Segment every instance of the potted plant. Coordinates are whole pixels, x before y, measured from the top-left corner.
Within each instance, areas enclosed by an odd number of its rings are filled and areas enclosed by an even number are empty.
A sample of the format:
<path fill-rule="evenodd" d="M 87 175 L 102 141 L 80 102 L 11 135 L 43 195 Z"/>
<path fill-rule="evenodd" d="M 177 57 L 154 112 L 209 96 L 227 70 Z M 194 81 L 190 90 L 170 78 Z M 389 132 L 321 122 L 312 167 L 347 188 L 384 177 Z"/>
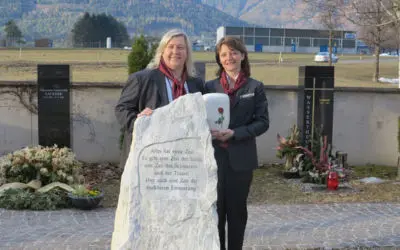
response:
<path fill-rule="evenodd" d="M 72 206 L 76 208 L 86 210 L 90 210 L 96 208 L 103 198 L 104 196 L 103 192 L 97 189 L 89 187 L 89 186 L 82 185 L 79 185 L 75 186 L 73 191 L 68 193 L 68 196 L 71 201 Z"/>
<path fill-rule="evenodd" d="M 296 124 L 291 129 L 288 138 L 282 137 L 278 132 L 277 139 L 279 144 L 277 148 L 277 158 L 281 159 L 285 158 L 285 162 L 284 171 L 283 175 L 287 178 L 299 178 L 300 176 L 296 158 L 298 159 L 301 152 L 299 148 L 300 144 L 299 143 L 299 130 Z"/>

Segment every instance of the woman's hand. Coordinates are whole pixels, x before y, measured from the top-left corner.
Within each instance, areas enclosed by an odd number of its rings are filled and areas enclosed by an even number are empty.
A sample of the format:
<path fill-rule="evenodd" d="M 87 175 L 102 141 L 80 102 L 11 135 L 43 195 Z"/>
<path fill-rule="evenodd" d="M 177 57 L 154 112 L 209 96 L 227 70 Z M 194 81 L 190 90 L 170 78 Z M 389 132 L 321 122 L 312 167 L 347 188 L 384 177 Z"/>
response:
<path fill-rule="evenodd" d="M 137 117 L 148 116 L 150 116 L 152 114 L 153 110 L 149 108 L 145 108 L 142 112 L 137 115 Z"/>
<path fill-rule="evenodd" d="M 230 129 L 227 129 L 223 130 L 211 130 L 211 133 L 214 138 L 220 141 L 224 142 L 228 140 L 234 135 L 234 131 Z"/>

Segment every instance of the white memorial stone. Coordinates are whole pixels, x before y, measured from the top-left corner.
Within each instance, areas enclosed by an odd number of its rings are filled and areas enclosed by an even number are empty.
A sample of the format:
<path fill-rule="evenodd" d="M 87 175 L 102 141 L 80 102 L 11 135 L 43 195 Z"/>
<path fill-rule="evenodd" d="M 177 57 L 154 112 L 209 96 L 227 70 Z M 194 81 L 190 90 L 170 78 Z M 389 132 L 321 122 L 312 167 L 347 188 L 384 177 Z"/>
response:
<path fill-rule="evenodd" d="M 166 106 L 156 109 L 151 116 L 138 118 L 134 125 L 133 141 L 121 180 L 121 185 L 112 238 L 111 249 L 154 250 L 178 250 L 182 249 L 199 250 L 219 250 L 218 219 L 216 211 L 217 187 L 217 168 L 206 113 L 205 103 L 201 94 L 197 93 L 183 96 Z"/>
<path fill-rule="evenodd" d="M 218 130 L 227 129 L 229 125 L 230 119 L 230 102 L 229 98 L 227 94 L 219 93 L 209 93 L 202 96 L 205 102 L 207 115 L 207 119 L 210 129 Z"/>

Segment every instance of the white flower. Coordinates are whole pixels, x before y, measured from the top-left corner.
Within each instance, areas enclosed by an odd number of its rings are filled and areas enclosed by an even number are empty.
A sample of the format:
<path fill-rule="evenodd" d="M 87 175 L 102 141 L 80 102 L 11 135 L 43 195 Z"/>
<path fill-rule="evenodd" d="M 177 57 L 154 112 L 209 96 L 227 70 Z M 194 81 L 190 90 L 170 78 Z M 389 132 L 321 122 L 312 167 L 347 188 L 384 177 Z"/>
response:
<path fill-rule="evenodd" d="M 56 173 L 59 179 L 66 179 L 70 182 L 74 182 L 74 178 L 70 175 L 78 173 L 81 167 L 81 163 L 75 159 L 75 155 L 72 150 L 66 147 L 62 148 L 58 148 L 57 145 L 50 147 L 44 147 L 40 146 L 26 147 L 16 151 L 0 158 L 0 185 L 6 183 L 5 172 L 9 171 L 14 174 L 22 175 L 21 171 L 23 168 L 34 167 L 42 175 L 48 175 Z"/>
<path fill-rule="evenodd" d="M 66 178 L 69 183 L 73 183 L 74 179 L 72 176 L 67 176 L 67 178 Z"/>
<path fill-rule="evenodd" d="M 311 171 L 309 171 L 309 175 L 313 178 L 317 178 L 319 175 L 316 171 L 315 173 Z"/>
<path fill-rule="evenodd" d="M 41 168 L 40 171 L 41 174 L 46 175 L 48 174 L 48 170 L 45 168 Z"/>

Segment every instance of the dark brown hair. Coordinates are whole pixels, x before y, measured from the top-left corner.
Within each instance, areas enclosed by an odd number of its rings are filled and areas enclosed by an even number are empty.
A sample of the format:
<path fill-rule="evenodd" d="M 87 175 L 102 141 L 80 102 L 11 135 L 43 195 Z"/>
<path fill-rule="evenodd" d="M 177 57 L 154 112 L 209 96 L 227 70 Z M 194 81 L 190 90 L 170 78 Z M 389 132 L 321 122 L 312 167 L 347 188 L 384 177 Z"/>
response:
<path fill-rule="evenodd" d="M 224 71 L 223 67 L 220 61 L 219 55 L 222 45 L 225 45 L 231 49 L 234 49 L 240 51 L 244 56 L 244 58 L 241 63 L 241 69 L 245 76 L 248 77 L 250 76 L 250 66 L 248 58 L 248 54 L 245 46 L 241 39 L 235 37 L 231 37 L 227 36 L 228 37 L 223 37 L 218 43 L 216 46 L 216 51 L 215 55 L 217 64 L 219 65 L 219 68 L 217 72 L 217 76 L 220 77 L 222 72 Z"/>

